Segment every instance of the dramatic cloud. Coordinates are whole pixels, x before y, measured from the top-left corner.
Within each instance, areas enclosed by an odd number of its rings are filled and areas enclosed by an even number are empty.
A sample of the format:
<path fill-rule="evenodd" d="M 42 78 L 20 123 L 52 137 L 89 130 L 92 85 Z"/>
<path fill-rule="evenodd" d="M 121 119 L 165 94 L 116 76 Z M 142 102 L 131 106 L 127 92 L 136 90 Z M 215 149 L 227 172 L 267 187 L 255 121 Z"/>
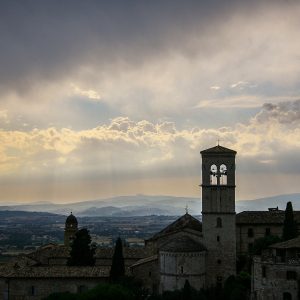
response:
<path fill-rule="evenodd" d="M 292 178 L 297 175 L 300 141 L 299 110 L 300 46 L 299 32 L 300 22 L 300 5 L 298 1 L 178 1 L 92 1 L 66 0 L 30 1 L 1 1 L 0 6 L 0 138 L 0 175 L 3 185 L 3 199 L 14 189 L 25 183 L 51 190 L 51 186 L 60 182 L 69 188 L 68 198 L 72 198 L 72 182 L 82 189 L 81 197 L 88 197 L 91 186 L 82 182 L 109 180 L 112 190 L 98 194 L 129 193 L 151 191 L 151 184 L 156 187 L 155 193 L 189 194 L 190 186 L 185 185 L 180 192 L 178 182 L 193 178 L 193 186 L 199 179 L 200 162 L 199 150 L 215 145 L 217 139 L 221 138 L 221 143 L 238 151 L 238 170 L 242 179 L 240 196 L 272 194 L 272 187 L 260 177 L 278 176 L 277 189 L 293 190 Z M 266 184 L 257 191 L 251 191 L 258 181 Z M 31 198 L 41 198 L 42 191 Z M 79 198 L 77 190 L 73 195 Z M 137 185 L 139 179 L 145 180 Z M 53 200 L 59 193 L 51 196 Z"/>

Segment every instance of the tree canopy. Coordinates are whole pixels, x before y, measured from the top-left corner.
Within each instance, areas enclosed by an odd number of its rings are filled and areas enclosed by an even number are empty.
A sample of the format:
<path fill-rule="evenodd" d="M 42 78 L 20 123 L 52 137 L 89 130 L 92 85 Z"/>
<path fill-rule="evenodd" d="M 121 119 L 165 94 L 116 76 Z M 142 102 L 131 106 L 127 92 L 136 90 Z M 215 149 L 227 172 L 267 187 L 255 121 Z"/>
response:
<path fill-rule="evenodd" d="M 110 280 L 113 282 L 119 281 L 121 279 L 125 276 L 125 267 L 123 254 L 123 250 L 122 241 L 120 237 L 119 237 L 116 242 L 113 255 L 111 268 L 110 273 Z"/>
<path fill-rule="evenodd" d="M 294 219 L 293 207 L 291 202 L 287 202 L 285 213 L 282 238 L 285 241 L 291 239 L 292 239 L 298 236 L 297 228 L 297 224 L 295 220 Z"/>
<path fill-rule="evenodd" d="M 71 266 L 91 266 L 95 264 L 95 260 L 94 256 L 95 252 L 95 248 L 91 243 L 91 238 L 88 230 L 84 228 L 85 229 L 82 229 L 78 230 L 73 241 L 71 245 L 70 257 L 68 260 L 67 264 Z"/>

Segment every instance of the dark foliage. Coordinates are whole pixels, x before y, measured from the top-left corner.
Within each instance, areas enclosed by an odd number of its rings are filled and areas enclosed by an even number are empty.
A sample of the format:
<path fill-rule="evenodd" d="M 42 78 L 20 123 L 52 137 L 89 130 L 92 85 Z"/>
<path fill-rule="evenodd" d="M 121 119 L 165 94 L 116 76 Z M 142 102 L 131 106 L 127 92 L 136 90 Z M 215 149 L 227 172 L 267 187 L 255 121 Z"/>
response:
<path fill-rule="evenodd" d="M 125 267 L 123 254 L 123 250 L 122 241 L 120 237 L 119 237 L 116 242 L 113 256 L 112 260 L 112 264 L 110 272 L 110 278 L 111 282 L 117 282 L 121 280 L 125 275 Z"/>
<path fill-rule="evenodd" d="M 282 239 L 285 241 L 297 237 L 298 233 L 297 232 L 297 224 L 295 220 L 294 221 L 293 207 L 291 202 L 287 202 L 285 213 L 285 217 L 284 222 Z"/>
<path fill-rule="evenodd" d="M 271 245 L 275 243 L 281 242 L 281 239 L 277 236 L 270 235 L 270 236 L 263 237 L 255 240 L 254 243 L 252 250 L 252 253 L 249 254 L 256 255 L 261 255 L 263 250 L 267 248 Z"/>
<path fill-rule="evenodd" d="M 222 299 L 227 300 L 244 300 L 249 299 L 250 294 L 251 282 L 251 277 L 248 273 L 244 272 L 241 272 L 240 274 L 235 277 L 236 276 L 230 276 L 225 282 L 224 286 Z"/>
<path fill-rule="evenodd" d="M 140 285 L 134 281 L 129 279 L 123 284 L 112 284 L 104 283 L 100 284 L 94 288 L 85 292 L 77 294 L 65 293 L 57 293 L 53 294 L 43 300 L 100 300 L 98 299 L 107 300 L 143 300 L 147 298 L 146 294 L 143 294 L 140 289 Z"/>
<path fill-rule="evenodd" d="M 71 246 L 70 257 L 68 260 L 67 264 L 70 266 L 92 266 L 95 264 L 95 260 L 94 256 L 95 252 L 95 246 L 91 245 L 91 238 L 88 230 L 84 228 L 77 231 L 74 241 L 73 241 Z"/>

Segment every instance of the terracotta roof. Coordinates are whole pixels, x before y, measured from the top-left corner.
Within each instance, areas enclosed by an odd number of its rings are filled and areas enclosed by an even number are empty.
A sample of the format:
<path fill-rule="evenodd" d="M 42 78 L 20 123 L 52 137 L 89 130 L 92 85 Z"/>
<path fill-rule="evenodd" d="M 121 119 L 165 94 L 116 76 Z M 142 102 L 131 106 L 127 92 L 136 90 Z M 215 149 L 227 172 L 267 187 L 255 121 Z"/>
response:
<path fill-rule="evenodd" d="M 178 253 L 179 252 L 199 252 L 204 251 L 207 249 L 206 248 L 203 244 L 192 239 L 187 236 L 182 236 L 170 241 L 161 247 L 161 251 Z"/>
<path fill-rule="evenodd" d="M 204 150 L 200 152 L 201 154 L 214 153 L 214 154 L 217 153 L 225 153 L 236 154 L 237 152 L 228 148 L 218 145 L 217 146 L 207 149 Z"/>
<path fill-rule="evenodd" d="M 183 229 L 191 229 L 197 231 L 202 232 L 202 224 L 200 221 L 193 217 L 189 214 L 185 214 L 172 223 L 162 230 L 153 236 L 150 240 L 152 239 L 156 239 L 167 234 L 171 233 L 176 232 Z"/>
<path fill-rule="evenodd" d="M 283 224 L 284 221 L 285 211 L 281 210 L 276 210 L 272 211 L 245 211 L 237 214 L 236 217 L 236 223 L 239 224 Z M 294 211 L 294 217 L 297 222 L 300 223 L 300 211 Z"/>
<path fill-rule="evenodd" d="M 282 242 L 271 245 L 270 248 L 282 249 L 299 248 L 300 250 L 300 237 L 299 237 L 286 241 Z"/>
<path fill-rule="evenodd" d="M 25 278 L 23 277 L 30 278 L 77 278 L 88 277 L 86 278 L 108 277 L 110 270 L 110 266 L 106 267 L 90 266 L 36 266 L 33 267 L 29 266 L 21 266 L 17 265 L 5 265 L 0 267 L 0 277 L 11 278 Z"/>
<path fill-rule="evenodd" d="M 158 255 L 152 255 L 154 256 L 150 256 L 139 260 L 137 262 L 130 266 L 133 267 L 144 264 L 149 262 L 154 261 L 158 259 Z"/>
<path fill-rule="evenodd" d="M 69 249 L 63 245 L 52 245 L 48 247 L 46 246 L 39 248 L 33 252 L 27 255 L 27 257 L 34 260 L 39 263 L 43 265 L 48 265 L 49 259 L 62 258 L 68 259 L 69 255 Z M 148 251 L 145 248 L 123 247 L 123 255 L 125 259 L 140 259 L 145 257 L 148 255 Z M 96 248 L 95 258 L 98 259 L 104 259 L 102 258 L 110 259 L 113 257 L 114 248 Z"/>

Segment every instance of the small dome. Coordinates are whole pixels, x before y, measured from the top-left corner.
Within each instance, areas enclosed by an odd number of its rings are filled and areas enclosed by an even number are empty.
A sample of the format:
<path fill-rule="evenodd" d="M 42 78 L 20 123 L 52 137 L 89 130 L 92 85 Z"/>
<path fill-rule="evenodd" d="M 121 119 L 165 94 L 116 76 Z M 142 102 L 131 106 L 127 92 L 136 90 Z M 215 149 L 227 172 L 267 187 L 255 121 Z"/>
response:
<path fill-rule="evenodd" d="M 77 226 L 78 224 L 78 222 L 76 218 L 72 213 L 71 211 L 71 213 L 67 218 L 65 224 L 68 225 L 73 225 Z"/>

